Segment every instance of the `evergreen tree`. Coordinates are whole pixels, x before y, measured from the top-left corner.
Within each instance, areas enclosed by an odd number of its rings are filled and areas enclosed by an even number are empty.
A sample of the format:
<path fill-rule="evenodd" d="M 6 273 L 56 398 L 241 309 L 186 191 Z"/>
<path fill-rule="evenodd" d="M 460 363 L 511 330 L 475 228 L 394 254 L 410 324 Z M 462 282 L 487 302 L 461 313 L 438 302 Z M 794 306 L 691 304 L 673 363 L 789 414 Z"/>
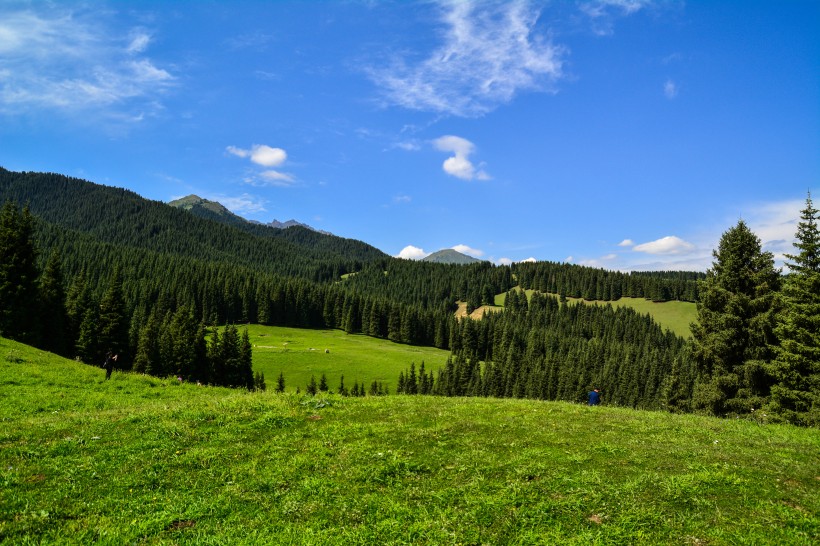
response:
<path fill-rule="evenodd" d="M 99 313 L 99 338 L 97 343 L 98 347 L 104 351 L 119 355 L 117 361 L 118 367 L 130 368 L 130 358 L 128 354 L 129 340 L 129 315 L 126 310 L 123 294 L 122 280 L 118 268 L 113 274 L 109 282 L 109 286 L 100 302 Z M 101 353 L 99 357 L 105 356 Z"/>
<path fill-rule="evenodd" d="M 266 384 L 263 371 L 258 371 L 254 373 L 254 377 L 253 382 L 254 390 L 259 391 L 266 391 Z"/>
<path fill-rule="evenodd" d="M 308 395 L 315 396 L 317 393 L 318 387 L 317 389 L 317 384 L 315 378 L 316 377 L 312 375 L 310 380 L 306 388 L 306 392 Z"/>
<path fill-rule="evenodd" d="M 338 389 L 338 393 L 342 396 L 348 396 L 348 391 L 344 383 L 344 377 L 345 376 L 341 375 L 340 380 L 340 384 Z"/>
<path fill-rule="evenodd" d="M 285 379 L 282 371 L 279 375 L 277 381 L 276 393 L 284 393 L 285 389 Z"/>
<path fill-rule="evenodd" d="M 33 240 L 33 218 L 27 206 L 22 213 L 14 203 L 8 200 L 0 210 L 0 335 L 23 342 L 34 343 L 38 342 L 35 321 L 37 314 L 37 285 L 38 271 L 36 263 L 37 255 Z"/>
<path fill-rule="evenodd" d="M 79 332 L 76 344 L 76 351 L 80 360 L 88 364 L 98 365 L 102 365 L 103 361 L 104 350 L 99 344 L 98 330 L 99 331 L 98 311 L 95 304 L 90 307 L 86 308 L 82 317 L 79 327 Z"/>
<path fill-rule="evenodd" d="M 405 389 L 406 393 L 411 395 L 418 394 L 418 384 L 416 372 L 414 363 L 411 363 L 410 371 L 406 378 Z"/>
<path fill-rule="evenodd" d="M 698 367 L 698 377 L 693 398 L 694 407 L 721 416 L 732 414 L 749 414 L 753 408 L 760 408 L 768 398 L 772 380 L 765 368 L 772 355 L 775 295 L 779 287 L 779 272 L 775 270 L 772 253 L 761 251 L 760 239 L 742 221 L 724 233 L 714 254 L 715 260 L 701 286 L 697 322 L 692 325 L 694 357 Z"/>
<path fill-rule="evenodd" d="M 779 343 L 775 348 L 776 356 L 770 368 L 776 382 L 772 389 L 771 403 L 767 406 L 767 413 L 774 419 L 801 425 L 820 426 L 820 229 L 818 225 L 820 212 L 814 207 L 809 193 L 799 222 L 794 245 L 799 252 L 786 255 L 790 272 L 785 278 L 782 293 L 783 307 L 775 330 Z"/>
<path fill-rule="evenodd" d="M 328 392 L 329 389 L 326 374 L 322 373 L 319 384 L 318 388 L 320 392 Z"/>
<path fill-rule="evenodd" d="M 40 311 L 38 321 L 41 331 L 41 345 L 43 349 L 65 356 L 70 356 L 68 318 L 66 312 L 66 295 L 59 253 L 55 251 L 51 254 L 39 281 L 40 305 Z"/>

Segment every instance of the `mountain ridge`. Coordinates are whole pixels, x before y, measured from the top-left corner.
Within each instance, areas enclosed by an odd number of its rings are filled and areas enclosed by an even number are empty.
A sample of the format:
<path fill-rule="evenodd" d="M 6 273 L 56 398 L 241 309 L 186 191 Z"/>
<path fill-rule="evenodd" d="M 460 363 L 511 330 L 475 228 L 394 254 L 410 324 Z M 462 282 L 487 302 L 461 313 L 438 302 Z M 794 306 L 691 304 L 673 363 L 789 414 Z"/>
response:
<path fill-rule="evenodd" d="M 469 264 L 478 263 L 483 260 L 464 254 L 453 249 L 442 249 L 431 254 L 422 259 L 422 261 L 434 263 L 453 264 Z"/>
<path fill-rule="evenodd" d="M 302 222 L 292 219 L 282 222 L 275 219 L 269 223 L 247 219 L 234 213 L 217 201 L 210 200 L 193 194 L 170 201 L 166 204 L 184 210 L 201 217 L 233 225 L 240 226 L 247 224 L 264 226 L 276 229 L 286 229 L 297 226 L 325 235 L 334 236 L 331 232 L 320 230 Z"/>

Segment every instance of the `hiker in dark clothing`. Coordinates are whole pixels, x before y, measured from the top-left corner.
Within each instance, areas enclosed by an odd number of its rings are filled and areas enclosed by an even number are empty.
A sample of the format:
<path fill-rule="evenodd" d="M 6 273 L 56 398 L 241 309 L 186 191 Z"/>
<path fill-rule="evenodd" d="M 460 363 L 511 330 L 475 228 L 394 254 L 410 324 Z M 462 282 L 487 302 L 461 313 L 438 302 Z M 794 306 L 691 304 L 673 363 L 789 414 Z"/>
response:
<path fill-rule="evenodd" d="M 103 367 L 106 371 L 106 380 L 110 379 L 116 360 L 118 355 L 108 352 Z"/>
<path fill-rule="evenodd" d="M 600 394 L 597 388 L 589 392 L 588 399 L 588 405 L 592 406 L 596 406 L 600 404 Z"/>

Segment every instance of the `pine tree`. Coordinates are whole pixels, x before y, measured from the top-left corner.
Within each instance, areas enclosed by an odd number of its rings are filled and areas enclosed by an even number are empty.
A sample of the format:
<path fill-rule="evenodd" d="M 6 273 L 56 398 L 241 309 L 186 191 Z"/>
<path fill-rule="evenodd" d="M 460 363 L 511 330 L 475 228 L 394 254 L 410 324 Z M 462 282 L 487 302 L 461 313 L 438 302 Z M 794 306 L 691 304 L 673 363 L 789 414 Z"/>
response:
<path fill-rule="evenodd" d="M 765 369 L 772 355 L 773 332 L 776 292 L 779 288 L 779 273 L 775 268 L 772 254 L 761 250 L 760 240 L 742 221 L 724 233 L 714 254 L 715 260 L 701 286 L 697 322 L 692 325 L 694 357 L 698 367 L 698 377 L 693 396 L 694 407 L 721 416 L 732 414 L 749 414 L 753 408 L 760 408 L 768 398 L 772 379 Z"/>
<path fill-rule="evenodd" d="M 317 384 L 315 378 L 316 377 L 312 375 L 310 380 L 306 388 L 306 392 L 308 395 L 315 396 L 317 393 Z"/>
<path fill-rule="evenodd" d="M 785 278 L 782 293 L 783 307 L 775 330 L 779 343 L 775 348 L 776 357 L 772 363 L 771 372 L 777 382 L 772 388 L 771 401 L 766 410 L 773 420 L 784 421 L 801 425 L 820 426 L 820 230 L 818 226 L 820 212 L 814 207 L 809 193 L 799 221 L 794 245 L 799 252 L 786 255 L 790 272 Z"/>
<path fill-rule="evenodd" d="M 130 358 L 127 353 L 129 345 L 129 315 L 126 310 L 123 294 L 122 281 L 119 270 L 115 270 L 110 280 L 109 285 L 100 303 L 99 312 L 99 333 L 98 346 L 104 351 L 119 355 L 117 361 L 118 367 L 130 367 Z"/>
<path fill-rule="evenodd" d="M 283 393 L 285 390 L 285 379 L 283 374 L 284 373 L 280 371 L 280 373 L 278 377 L 277 382 L 276 392 L 279 393 Z"/>
<path fill-rule="evenodd" d="M 37 316 L 37 285 L 38 271 L 36 263 L 37 255 L 33 240 L 33 218 L 27 206 L 21 212 L 16 205 L 8 200 L 0 210 L 0 335 L 20 341 L 36 344 L 38 335 L 35 320 Z"/>
<path fill-rule="evenodd" d="M 39 281 L 40 305 L 40 315 L 38 319 L 42 334 L 41 346 L 46 350 L 65 356 L 69 356 L 68 319 L 66 312 L 66 296 L 59 253 L 55 251 L 51 254 Z"/>
<path fill-rule="evenodd" d="M 254 372 L 254 377 L 253 382 L 254 390 L 259 391 L 266 391 L 266 384 L 265 380 L 264 373 L 260 371 Z"/>
<path fill-rule="evenodd" d="M 328 392 L 329 389 L 326 374 L 322 373 L 319 384 L 318 388 L 320 392 Z"/>

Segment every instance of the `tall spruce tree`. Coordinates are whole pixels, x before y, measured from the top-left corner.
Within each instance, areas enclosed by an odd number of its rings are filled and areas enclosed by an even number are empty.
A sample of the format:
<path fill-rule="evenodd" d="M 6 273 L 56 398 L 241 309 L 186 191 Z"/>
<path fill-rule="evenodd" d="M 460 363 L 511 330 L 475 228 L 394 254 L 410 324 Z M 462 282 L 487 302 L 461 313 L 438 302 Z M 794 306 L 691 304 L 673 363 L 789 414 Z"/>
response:
<path fill-rule="evenodd" d="M 775 303 L 780 278 L 771 253 L 762 251 L 759 238 L 741 221 L 722 235 L 717 250 L 713 252 L 715 260 L 700 288 L 700 301 L 697 306 L 697 321 L 692 324 L 693 353 L 698 369 L 698 376 L 693 395 L 693 408 L 721 416 L 747 414 L 767 402 L 772 380 L 766 369 L 773 355 Z"/>
<path fill-rule="evenodd" d="M 58 252 L 52 252 L 39 281 L 40 303 L 40 315 L 38 320 L 41 331 L 41 346 L 46 350 L 65 356 L 69 356 L 68 319 L 66 312 L 66 295 L 60 258 Z"/>
<path fill-rule="evenodd" d="M 820 426 L 820 229 L 818 223 L 820 212 L 814 207 L 809 193 L 799 221 L 794 245 L 798 253 L 786 255 L 790 272 L 784 280 L 782 294 L 783 307 L 779 315 L 775 332 L 780 343 L 775 348 L 776 356 L 771 366 L 771 372 L 776 382 L 771 391 L 771 401 L 766 410 L 772 419 L 801 425 Z"/>
<path fill-rule="evenodd" d="M 100 302 L 99 315 L 99 340 L 97 344 L 100 349 L 119 355 L 117 362 L 117 367 L 131 367 L 131 356 L 127 354 L 129 346 L 130 315 L 127 311 L 123 294 L 122 278 L 118 270 L 114 270 L 107 289 Z M 98 355 L 99 359 L 105 355 Z"/>
<path fill-rule="evenodd" d="M 37 343 L 36 323 L 38 289 L 37 285 L 38 271 L 36 263 L 37 255 L 33 240 L 33 218 L 27 206 L 21 211 L 15 204 L 8 200 L 0 210 L 0 335 L 29 343 Z"/>

